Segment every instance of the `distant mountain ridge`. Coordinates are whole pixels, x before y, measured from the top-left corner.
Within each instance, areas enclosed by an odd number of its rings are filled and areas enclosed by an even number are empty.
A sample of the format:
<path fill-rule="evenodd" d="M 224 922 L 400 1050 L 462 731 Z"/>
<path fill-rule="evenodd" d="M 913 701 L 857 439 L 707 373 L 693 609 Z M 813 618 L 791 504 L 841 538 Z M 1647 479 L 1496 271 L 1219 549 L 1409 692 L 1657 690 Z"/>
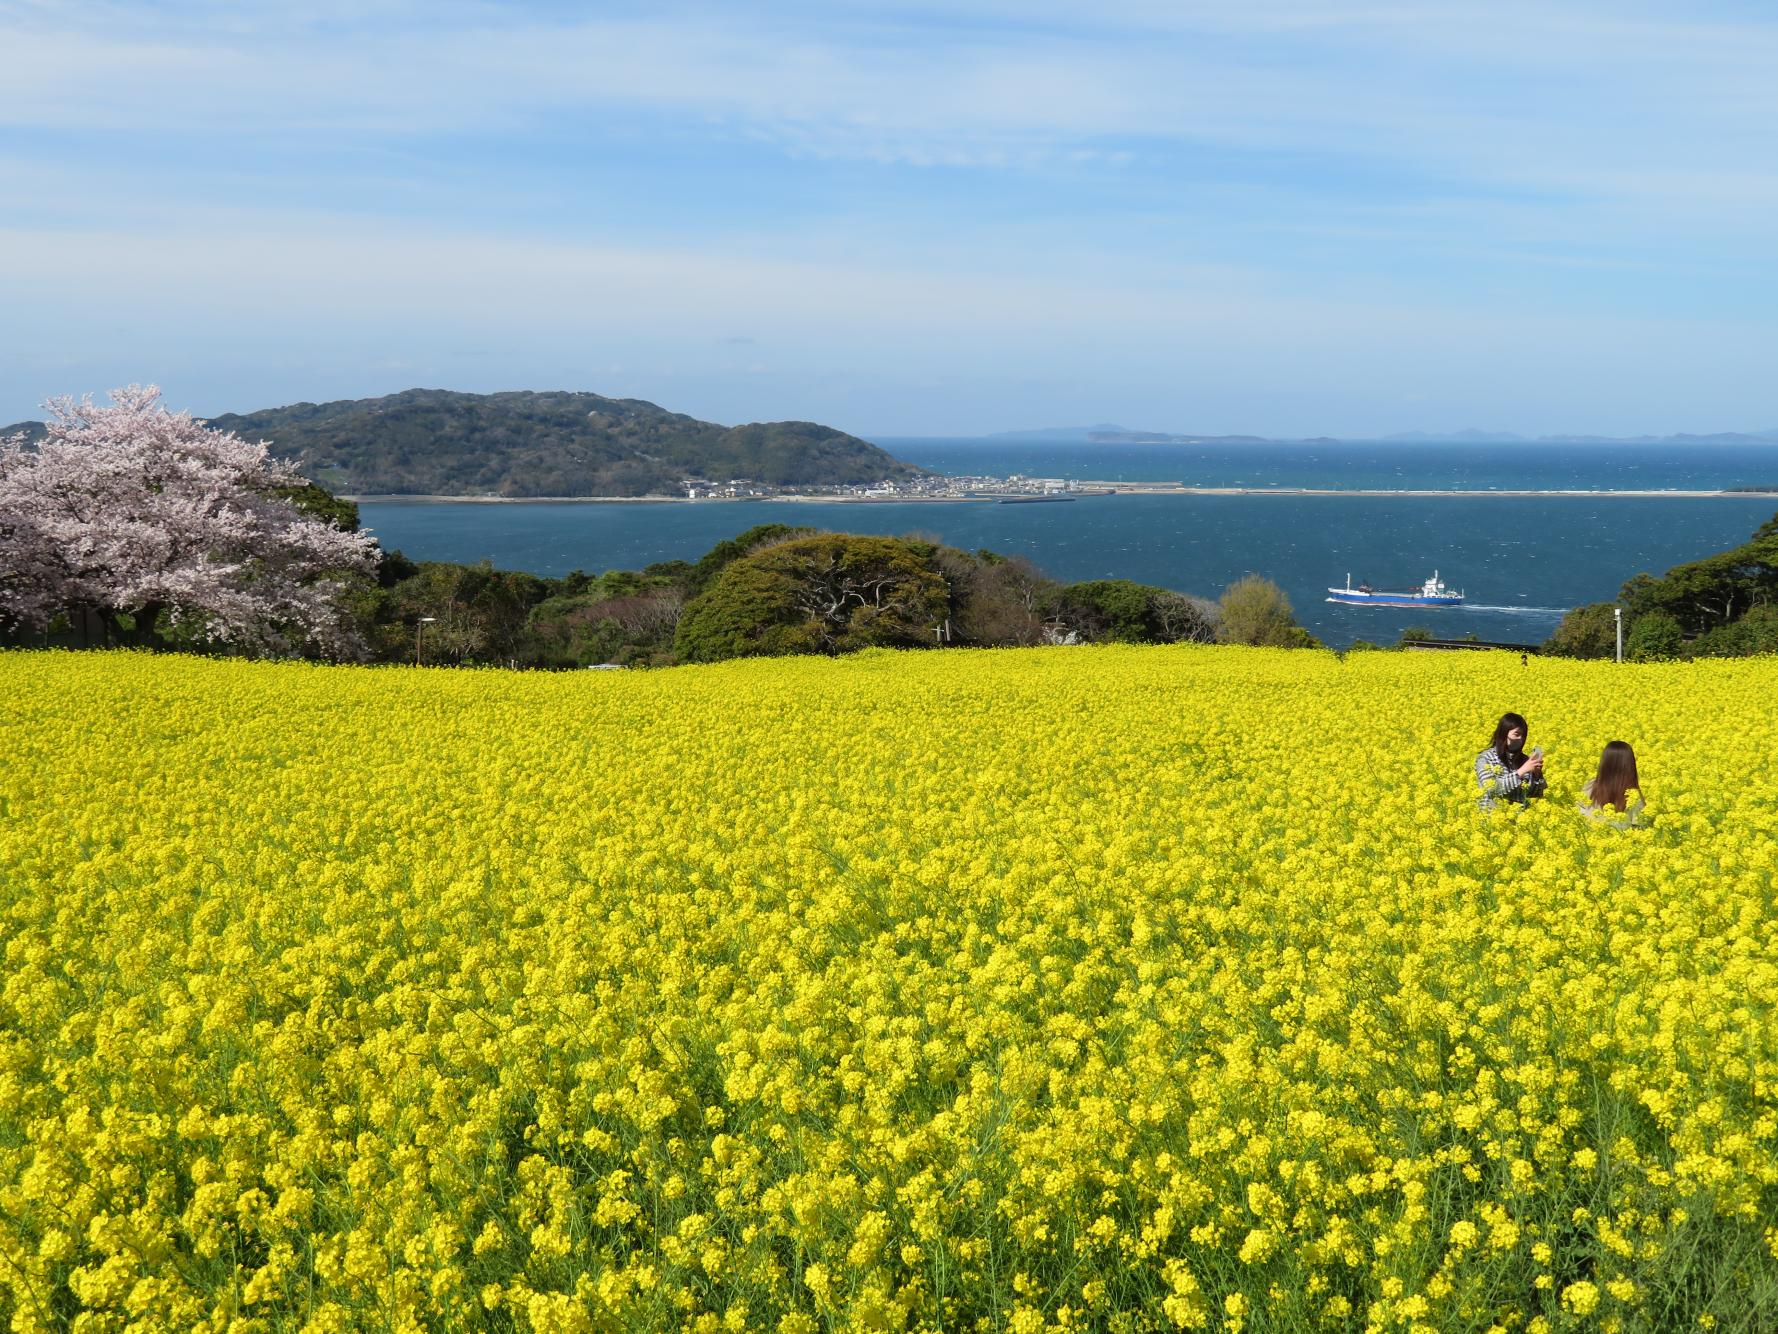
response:
<path fill-rule="evenodd" d="M 1267 438 L 1248 435 L 1200 436 L 1126 430 L 1088 433 L 1087 440 L 1092 443 L 1121 444 L 1225 444 L 1272 443 Z"/>
<path fill-rule="evenodd" d="M 531 497 L 627 497 L 682 494 L 685 478 L 718 482 L 745 479 L 775 487 L 860 485 L 919 477 L 926 472 L 861 439 L 816 423 L 794 421 L 722 426 L 664 409 L 650 402 L 569 391 L 517 391 L 480 395 L 443 390 L 413 389 L 377 398 L 308 403 L 209 418 L 211 426 L 270 443 L 275 456 L 296 461 L 308 478 L 339 494 Z M 26 422 L 0 430 L 41 436 L 42 423 Z"/>
<path fill-rule="evenodd" d="M 1070 427 L 1057 427 L 995 432 L 983 438 L 992 440 L 1069 442 L 1088 439 L 1100 434 L 1127 434 L 1128 428 L 1108 423 L 1102 423 L 1094 426 Z"/>

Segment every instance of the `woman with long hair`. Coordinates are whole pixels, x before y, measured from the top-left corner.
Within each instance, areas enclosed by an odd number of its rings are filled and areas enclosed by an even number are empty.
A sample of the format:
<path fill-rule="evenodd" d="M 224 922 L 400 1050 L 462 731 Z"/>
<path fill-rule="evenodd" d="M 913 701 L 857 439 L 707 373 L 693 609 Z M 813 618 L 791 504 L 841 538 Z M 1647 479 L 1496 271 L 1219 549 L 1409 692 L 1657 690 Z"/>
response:
<path fill-rule="evenodd" d="M 1596 776 L 1583 787 L 1579 808 L 1592 819 L 1608 822 L 1621 829 L 1641 825 L 1644 806 L 1634 752 L 1628 743 L 1615 739 L 1605 745 Z"/>
<path fill-rule="evenodd" d="M 1526 720 L 1516 713 L 1508 712 L 1500 718 L 1488 747 L 1478 755 L 1475 764 L 1476 779 L 1481 791 L 1478 804 L 1485 810 L 1494 808 L 1501 802 L 1524 805 L 1532 798 L 1543 796 L 1547 786 L 1543 771 L 1543 756 L 1540 749 L 1534 749 L 1528 756 L 1523 749 L 1529 732 Z"/>

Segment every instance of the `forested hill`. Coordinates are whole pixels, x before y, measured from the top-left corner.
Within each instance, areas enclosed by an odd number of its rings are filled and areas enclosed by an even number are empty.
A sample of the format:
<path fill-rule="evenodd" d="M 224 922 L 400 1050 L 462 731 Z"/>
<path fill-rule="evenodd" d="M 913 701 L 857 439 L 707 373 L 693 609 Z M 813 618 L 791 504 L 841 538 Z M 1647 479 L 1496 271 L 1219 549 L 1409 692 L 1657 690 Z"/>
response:
<path fill-rule="evenodd" d="M 860 439 L 812 422 L 776 422 L 727 427 L 666 410 L 649 402 L 578 392 L 507 392 L 484 395 L 418 388 L 379 398 L 308 403 L 212 418 L 212 426 L 270 442 L 277 457 L 298 459 L 309 479 L 341 494 L 494 495 L 509 497 L 680 494 L 685 477 L 722 482 L 743 478 L 779 487 L 849 485 L 911 478 L 923 472 Z"/>

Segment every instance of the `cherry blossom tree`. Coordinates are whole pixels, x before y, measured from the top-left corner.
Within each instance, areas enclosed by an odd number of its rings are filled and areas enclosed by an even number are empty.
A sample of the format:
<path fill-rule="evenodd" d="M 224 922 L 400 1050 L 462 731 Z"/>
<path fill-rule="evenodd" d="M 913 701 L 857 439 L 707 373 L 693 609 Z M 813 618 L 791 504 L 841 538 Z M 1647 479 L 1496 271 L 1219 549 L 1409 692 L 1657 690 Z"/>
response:
<path fill-rule="evenodd" d="M 252 443 L 160 406 L 158 387 L 132 386 L 112 392 L 109 407 L 65 397 L 48 402 L 47 436 L 33 448 L 20 435 L 0 442 L 0 618 L 39 630 L 60 614 L 127 614 L 139 625 L 165 625 L 183 637 L 275 652 L 305 646 L 336 655 L 354 652 L 354 637 L 338 606 L 346 579 L 375 569 L 376 546 L 369 534 L 347 532 L 299 511 L 287 494 L 303 484 L 294 465 L 271 458 L 266 443 Z"/>

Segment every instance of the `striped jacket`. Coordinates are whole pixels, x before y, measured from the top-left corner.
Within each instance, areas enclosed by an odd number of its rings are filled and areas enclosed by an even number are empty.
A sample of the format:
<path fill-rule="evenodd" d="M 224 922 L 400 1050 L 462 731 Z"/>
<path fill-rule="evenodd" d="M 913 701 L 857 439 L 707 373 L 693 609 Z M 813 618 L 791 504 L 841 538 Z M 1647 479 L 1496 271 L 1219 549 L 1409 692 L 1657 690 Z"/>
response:
<path fill-rule="evenodd" d="M 1522 777 L 1503 762 L 1495 748 L 1491 747 L 1479 754 L 1475 762 L 1475 775 L 1480 791 L 1479 804 L 1483 810 L 1492 809 L 1502 802 L 1524 805 L 1533 797 L 1542 797 L 1548 784 L 1540 770 Z"/>

